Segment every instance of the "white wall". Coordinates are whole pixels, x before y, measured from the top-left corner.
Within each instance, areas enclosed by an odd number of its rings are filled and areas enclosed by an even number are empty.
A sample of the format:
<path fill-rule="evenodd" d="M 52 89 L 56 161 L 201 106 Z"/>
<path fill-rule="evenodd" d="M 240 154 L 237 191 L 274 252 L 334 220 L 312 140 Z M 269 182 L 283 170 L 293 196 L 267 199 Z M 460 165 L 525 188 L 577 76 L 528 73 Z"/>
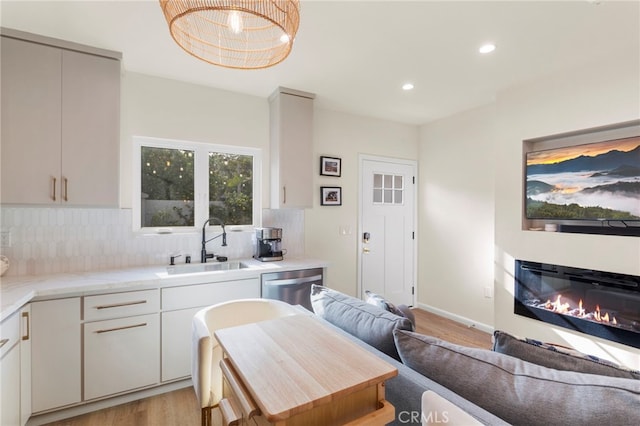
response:
<path fill-rule="evenodd" d="M 503 158 L 496 170 L 495 190 L 496 230 L 496 289 L 495 324 L 496 328 L 546 341 L 557 342 L 640 369 L 640 352 L 618 344 L 595 338 L 588 339 L 560 328 L 543 326 L 541 322 L 513 315 L 512 297 L 514 289 L 513 270 L 513 258 L 637 275 L 640 275 L 640 238 L 630 237 L 522 231 L 522 140 L 624 122 L 640 118 L 640 51 L 617 61 L 602 63 L 552 76 L 500 94 L 497 101 L 499 131 L 496 148 Z"/>
<path fill-rule="evenodd" d="M 485 296 L 485 292 L 493 293 L 494 176 L 501 159 L 495 156 L 495 107 L 490 105 L 422 126 L 420 133 L 419 164 L 420 171 L 419 202 L 420 218 L 419 249 L 419 305 L 428 310 L 489 330 L 493 325 L 493 299 Z"/>
<path fill-rule="evenodd" d="M 418 128 L 414 126 L 367 118 L 314 108 L 313 160 L 314 186 L 314 208 L 304 210 L 304 235 L 289 244 L 303 242 L 305 255 L 326 260 L 331 263 L 326 284 L 346 293 L 356 295 L 357 247 L 358 154 L 362 153 L 417 160 Z M 262 149 L 263 207 L 268 207 L 269 193 L 269 111 L 267 99 L 250 96 L 128 72 L 123 78 L 121 153 L 121 207 L 131 208 L 132 166 L 132 137 L 136 135 L 254 147 Z M 343 187 L 343 205 L 338 207 L 319 206 L 319 189 L 323 184 Z M 340 178 L 319 176 L 319 158 L 322 154 L 342 158 L 342 174 Z M 282 214 L 275 214 L 272 210 L 264 219 L 273 218 L 276 225 L 282 222 Z M 287 215 L 289 223 L 298 223 L 299 213 L 291 212 Z M 342 236 L 339 232 L 340 227 L 351 229 L 351 235 Z M 292 237 L 284 229 L 286 239 Z"/>
<path fill-rule="evenodd" d="M 476 321 L 480 321 L 514 334 L 566 345 L 638 369 L 640 365 L 640 354 L 638 350 L 597 338 L 593 338 L 513 314 L 514 258 L 637 275 L 640 275 L 640 238 L 528 231 L 522 230 L 523 140 L 640 119 L 640 51 L 624 58 L 567 71 L 500 93 L 495 104 L 422 126 L 420 146 L 421 195 L 420 303 Z M 494 307 L 483 298 L 482 289 L 487 283 L 490 269 L 495 268 Z M 495 216 L 495 225 L 489 218 Z M 462 295 L 461 303 L 455 301 Z"/>
<path fill-rule="evenodd" d="M 133 147 L 132 140 L 133 136 L 144 136 L 249 147 L 262 149 L 262 158 L 265 165 L 269 163 L 269 113 L 267 99 L 182 82 L 129 72 L 122 77 L 121 126 L 121 159 L 120 200 L 122 208 L 131 208 L 133 173 L 132 163 Z M 263 167 L 263 207 L 267 207 L 269 196 L 269 167 Z"/>
<path fill-rule="evenodd" d="M 314 113 L 314 186 L 314 208 L 305 210 L 305 251 L 307 256 L 324 259 L 330 262 L 326 285 L 345 293 L 356 296 L 357 287 L 358 202 L 359 154 L 368 154 L 413 160 L 417 159 L 418 130 L 416 126 L 401 124 L 315 108 Z M 342 177 L 319 176 L 319 159 L 322 155 L 342 158 Z M 320 186 L 342 186 L 342 206 L 320 206 Z M 352 230 L 350 235 L 339 235 L 340 226 Z"/>

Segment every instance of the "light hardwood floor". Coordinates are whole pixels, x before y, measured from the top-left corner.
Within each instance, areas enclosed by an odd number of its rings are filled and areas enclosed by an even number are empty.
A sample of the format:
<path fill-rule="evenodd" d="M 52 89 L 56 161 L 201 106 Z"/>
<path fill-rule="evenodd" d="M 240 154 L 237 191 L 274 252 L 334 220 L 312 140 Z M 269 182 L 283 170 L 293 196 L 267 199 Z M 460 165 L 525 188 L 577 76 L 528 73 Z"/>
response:
<path fill-rule="evenodd" d="M 464 346 L 486 349 L 490 349 L 492 346 L 491 335 L 479 330 L 420 309 L 412 309 L 416 319 L 416 332 L 427 335 L 430 335 L 449 342 Z"/>
<path fill-rule="evenodd" d="M 97 411 L 80 416 L 48 424 L 52 426 L 183 426 L 192 425 L 196 426 L 200 424 L 200 412 L 193 388 L 189 387 L 184 389 Z M 413 309 L 416 320 L 416 332 L 429 335 L 460 345 L 487 349 L 491 348 L 491 336 L 481 331 L 419 309 Z M 218 410 L 213 410 L 213 425 L 218 426 L 222 423 Z"/>

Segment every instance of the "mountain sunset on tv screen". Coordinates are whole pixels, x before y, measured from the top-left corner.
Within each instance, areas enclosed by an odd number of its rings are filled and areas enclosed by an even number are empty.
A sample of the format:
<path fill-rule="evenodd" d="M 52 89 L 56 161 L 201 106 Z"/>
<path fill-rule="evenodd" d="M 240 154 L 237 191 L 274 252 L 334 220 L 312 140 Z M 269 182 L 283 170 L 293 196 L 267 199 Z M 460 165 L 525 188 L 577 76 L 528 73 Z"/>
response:
<path fill-rule="evenodd" d="M 526 158 L 526 218 L 531 219 L 583 220 L 640 221 L 640 136 L 540 151 L 528 152 Z"/>

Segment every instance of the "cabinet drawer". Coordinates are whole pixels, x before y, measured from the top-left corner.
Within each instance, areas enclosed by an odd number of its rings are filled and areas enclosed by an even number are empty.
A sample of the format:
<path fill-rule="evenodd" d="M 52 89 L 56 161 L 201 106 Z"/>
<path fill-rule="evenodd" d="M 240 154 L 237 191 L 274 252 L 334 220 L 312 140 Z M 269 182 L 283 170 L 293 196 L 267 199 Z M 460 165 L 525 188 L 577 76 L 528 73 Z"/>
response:
<path fill-rule="evenodd" d="M 20 328 L 19 313 L 15 313 L 10 317 L 2 322 L 0 325 L 0 358 L 4 356 L 20 339 Z"/>
<path fill-rule="evenodd" d="M 160 329 L 159 314 L 154 314 L 88 323 L 84 323 L 84 399 L 88 400 L 157 384 L 159 380 L 160 366 Z"/>
<path fill-rule="evenodd" d="M 127 292 L 84 297 L 84 321 L 92 321 L 124 317 L 154 313 L 159 311 L 159 290 L 155 289 L 151 290 Z"/>
<path fill-rule="evenodd" d="M 207 306 L 227 301 L 248 298 L 260 298 L 260 283 L 259 278 L 253 278 L 251 279 L 205 284 L 166 288 L 162 289 L 162 307 L 163 311 L 182 309 L 203 306 Z"/>

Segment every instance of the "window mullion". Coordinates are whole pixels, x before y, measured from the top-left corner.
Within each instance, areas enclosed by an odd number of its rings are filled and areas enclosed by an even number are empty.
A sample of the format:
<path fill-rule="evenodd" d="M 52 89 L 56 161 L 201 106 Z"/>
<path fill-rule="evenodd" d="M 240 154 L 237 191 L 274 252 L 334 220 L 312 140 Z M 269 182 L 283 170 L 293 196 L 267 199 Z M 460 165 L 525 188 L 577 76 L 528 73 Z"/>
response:
<path fill-rule="evenodd" d="M 195 152 L 196 158 L 195 162 L 194 179 L 195 204 L 194 208 L 195 216 L 195 224 L 196 228 L 201 227 L 204 222 L 208 219 L 209 209 L 209 170 L 208 149 L 205 147 L 195 147 Z"/>

